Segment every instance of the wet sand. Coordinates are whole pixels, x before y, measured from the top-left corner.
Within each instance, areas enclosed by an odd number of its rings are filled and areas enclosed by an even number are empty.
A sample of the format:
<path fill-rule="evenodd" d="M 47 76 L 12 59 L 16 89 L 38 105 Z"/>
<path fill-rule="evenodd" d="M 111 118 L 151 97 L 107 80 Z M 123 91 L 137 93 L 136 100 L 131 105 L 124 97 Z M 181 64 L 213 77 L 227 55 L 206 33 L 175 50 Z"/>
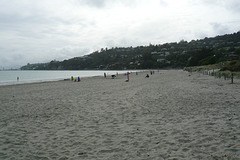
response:
<path fill-rule="evenodd" d="M 147 73 L 131 74 L 129 82 L 125 82 L 126 76 L 120 75 L 115 79 L 100 77 L 84 78 L 79 82 L 64 81 L 6 86 L 0 86 L 0 159 L 29 159 L 90 160 L 94 159 L 105 160 L 147 160 L 176 159 L 180 160 L 191 159 L 213 159 L 240 160 L 240 83 L 237 79 L 233 85 L 226 81 L 205 75 L 194 73 L 190 76 L 188 72 L 175 70 L 156 72 L 149 78 L 144 78 Z"/>

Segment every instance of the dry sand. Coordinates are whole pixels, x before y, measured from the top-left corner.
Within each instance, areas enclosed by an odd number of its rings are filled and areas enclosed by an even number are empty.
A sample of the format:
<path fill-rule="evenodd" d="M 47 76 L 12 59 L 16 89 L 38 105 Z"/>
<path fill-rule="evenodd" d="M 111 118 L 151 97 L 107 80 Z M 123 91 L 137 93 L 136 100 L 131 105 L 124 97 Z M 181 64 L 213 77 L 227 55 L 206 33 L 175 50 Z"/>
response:
<path fill-rule="evenodd" d="M 188 72 L 173 70 L 156 72 L 149 78 L 144 78 L 146 73 L 130 75 L 130 82 L 125 82 L 126 76 L 120 75 L 115 79 L 99 77 L 81 79 L 81 83 L 65 81 L 6 86 L 0 86 L 0 159 L 18 159 L 26 160 L 41 159 L 77 160 L 81 159 L 118 160 L 131 160 L 192 159 L 201 159 L 214 160 L 219 159 L 240 160 L 240 84 L 238 80 L 235 84 L 220 79 L 195 73 L 190 76 Z"/>

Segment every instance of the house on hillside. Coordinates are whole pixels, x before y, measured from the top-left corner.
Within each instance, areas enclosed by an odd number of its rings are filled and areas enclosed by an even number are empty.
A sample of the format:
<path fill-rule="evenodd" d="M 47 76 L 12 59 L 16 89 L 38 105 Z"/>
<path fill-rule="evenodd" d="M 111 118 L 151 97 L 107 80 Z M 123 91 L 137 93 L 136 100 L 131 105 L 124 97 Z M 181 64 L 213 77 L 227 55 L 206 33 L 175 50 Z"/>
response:
<path fill-rule="evenodd" d="M 170 52 L 165 52 L 165 56 L 169 56 L 170 54 Z"/>
<path fill-rule="evenodd" d="M 161 58 L 156 60 L 158 61 L 156 62 L 161 63 L 165 63 L 166 60 Z"/>
<path fill-rule="evenodd" d="M 166 64 L 171 64 L 171 62 L 165 59 L 161 58 L 159 59 L 157 59 L 158 64 L 159 63 Z"/>

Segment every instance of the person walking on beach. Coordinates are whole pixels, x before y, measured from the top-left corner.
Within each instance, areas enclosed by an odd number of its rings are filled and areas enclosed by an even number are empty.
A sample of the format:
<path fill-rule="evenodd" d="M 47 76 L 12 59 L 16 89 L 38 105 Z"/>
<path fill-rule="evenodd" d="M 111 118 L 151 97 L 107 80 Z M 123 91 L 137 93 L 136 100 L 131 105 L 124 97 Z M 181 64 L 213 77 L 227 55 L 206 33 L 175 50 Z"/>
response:
<path fill-rule="evenodd" d="M 131 73 L 128 72 L 124 74 L 127 75 L 127 80 L 124 82 L 129 82 L 129 74 Z"/>
<path fill-rule="evenodd" d="M 80 77 L 78 75 L 78 82 L 80 82 Z"/>
<path fill-rule="evenodd" d="M 106 78 L 106 73 L 104 73 L 104 78 Z"/>

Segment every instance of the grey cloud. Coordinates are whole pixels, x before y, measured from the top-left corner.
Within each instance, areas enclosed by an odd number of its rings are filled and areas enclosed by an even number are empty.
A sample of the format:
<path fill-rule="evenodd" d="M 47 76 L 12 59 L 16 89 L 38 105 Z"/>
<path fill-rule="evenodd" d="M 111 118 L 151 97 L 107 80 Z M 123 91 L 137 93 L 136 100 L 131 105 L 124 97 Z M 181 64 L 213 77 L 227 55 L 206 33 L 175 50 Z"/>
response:
<path fill-rule="evenodd" d="M 76 35 L 76 33 L 74 33 L 69 30 L 63 30 L 65 31 L 57 30 L 55 27 L 59 25 L 65 26 L 70 28 L 72 24 L 77 24 L 79 28 L 84 28 L 89 26 L 90 25 L 94 25 L 93 23 L 89 24 L 87 19 L 80 19 L 82 18 L 75 19 L 63 19 L 59 17 L 50 17 L 39 15 L 31 15 L 27 16 L 15 15 L 4 14 L 0 15 L 0 28 L 1 32 L 7 33 L 13 35 L 20 37 L 30 38 L 37 39 L 45 39 L 51 37 L 51 38 L 61 36 L 69 37 L 70 36 Z"/>
<path fill-rule="evenodd" d="M 30 24 L 32 25 L 47 24 L 45 23 L 49 24 L 50 22 L 50 20 L 46 18 L 39 16 L 34 15 L 30 16 L 24 17 L 20 15 L 0 14 L 0 26 L 1 30 L 10 30 L 12 29 L 17 30 L 21 28 L 21 26 L 24 27 L 28 27 L 26 26 Z"/>
<path fill-rule="evenodd" d="M 240 14 L 240 1 L 238 0 L 230 0 L 226 1 L 227 5 L 227 9 L 231 11 L 235 11 L 233 12 Z"/>
<path fill-rule="evenodd" d="M 125 1 L 119 0 L 115 0 L 120 3 L 126 7 L 130 7 L 134 8 L 137 4 L 137 1 L 135 0 L 123 0 Z M 138 3 L 142 2 L 140 1 L 142 0 L 138 0 Z"/>
<path fill-rule="evenodd" d="M 143 0 L 83 0 L 78 2 L 80 3 L 78 4 L 82 4 L 87 5 L 91 7 L 102 8 L 107 7 L 105 6 L 115 4 L 120 4 L 126 7 L 134 7 Z M 166 4 L 164 0 L 159 0 L 163 3 L 161 4 Z"/>
<path fill-rule="evenodd" d="M 8 56 L 7 56 L 3 54 L 4 55 L 0 55 L 0 67 L 6 67 L 10 68 L 11 67 L 16 67 L 16 68 L 20 67 L 19 64 L 23 63 L 25 60 L 23 55 L 19 54 L 11 54 L 10 57 L 8 53 Z M 0 68 L 1 69 L 3 68 Z"/>
<path fill-rule="evenodd" d="M 62 24 L 70 24 L 78 22 L 80 24 L 84 25 L 85 23 L 85 22 L 84 18 L 72 18 L 68 19 L 63 17 L 52 17 L 48 15 L 40 14 L 36 14 L 32 13 L 31 15 L 23 16 L 25 15 L 9 14 L 0 14 L 0 23 L 3 24 L 9 24 L 13 25 L 22 24 L 37 24 L 35 25 L 42 24 Z"/>
<path fill-rule="evenodd" d="M 105 1 L 107 0 L 83 0 L 79 2 L 79 3 L 87 5 L 91 7 L 103 8 L 105 5 Z"/>
<path fill-rule="evenodd" d="M 168 6 L 168 3 L 164 0 L 159 0 L 160 4 L 163 6 Z"/>
<path fill-rule="evenodd" d="M 219 35 L 224 34 L 225 34 L 230 32 L 230 28 L 229 30 L 228 26 L 218 23 L 212 23 L 209 25 L 211 25 L 213 29 L 216 34 L 221 34 Z"/>
<path fill-rule="evenodd" d="M 214 6 L 217 7 L 215 6 L 220 6 L 227 9 L 227 10 L 231 12 L 240 13 L 240 1 L 238 0 L 211 0 L 213 1 L 207 0 L 200 0 L 200 3 L 202 3 L 206 5 L 210 5 L 214 7 Z"/>
<path fill-rule="evenodd" d="M 177 41 L 181 38 L 187 39 L 202 38 L 209 35 L 224 34 L 231 32 L 239 25 L 238 19 L 240 11 L 240 0 L 216 0 L 212 1 L 208 0 L 185 0 L 181 1 L 174 0 L 170 1 L 166 0 L 86 0 L 43 0 L 39 1 L 33 0 L 0 0 L 0 4 L 1 8 L 0 13 L 0 66 L 15 64 L 23 65 L 27 63 L 40 62 L 46 62 L 55 59 L 60 60 L 88 54 L 103 47 L 107 47 L 132 46 L 153 44 Z M 175 12 L 173 3 L 189 3 L 186 7 L 193 9 L 196 7 L 199 14 L 188 16 L 176 15 L 176 19 L 167 14 Z M 154 5 L 169 11 L 166 13 L 156 12 L 152 12 L 152 8 L 148 7 Z M 205 14 L 200 14 L 199 12 L 206 12 L 206 15 L 212 13 L 213 9 L 221 12 L 207 17 L 198 17 Z M 184 12 L 182 8 L 178 8 L 180 13 Z M 121 9 L 127 13 L 119 14 Z M 143 13 L 138 12 L 144 7 Z M 220 16 L 227 15 L 224 19 Z M 134 12 L 133 16 L 127 16 Z M 109 18 L 107 14 L 112 14 Z M 105 15 L 107 19 L 102 19 Z M 187 32 L 189 29 L 192 33 Z"/>
<path fill-rule="evenodd" d="M 12 66 L 12 62 L 9 61 L 5 56 L 1 55 L 0 56 L 0 66 L 1 68 L 0 69 L 2 69 L 2 67 L 10 67 L 7 65 L 11 64 Z"/>
<path fill-rule="evenodd" d="M 65 7 L 59 8 L 57 9 L 52 6 L 48 7 L 48 1 L 42 1 L 42 3 L 41 3 L 37 1 L 28 1 L 24 0 L 20 1 L 9 2 L 2 0 L 4 1 L 0 1 L 1 10 L 0 11 L 0 27 L 7 24 L 13 27 L 19 25 L 26 25 L 31 24 L 32 26 L 36 25 L 35 26 L 43 24 L 51 25 L 64 24 L 72 24 L 77 22 L 82 25 L 86 24 L 85 21 L 84 17 L 82 18 L 79 16 L 73 16 L 69 17 L 60 15 L 59 16 L 57 11 Z M 84 3 L 101 6 L 101 3 L 104 3 L 104 1 L 98 0 L 92 0 L 90 1 L 84 0 Z M 64 2 L 70 5 L 65 8 L 71 9 L 67 7 L 75 6 L 75 5 L 72 0 L 68 2 L 70 3 Z M 12 3 L 16 5 L 11 5 Z M 65 10 L 63 13 L 66 12 Z M 64 3 L 61 4 L 64 5 Z"/>
<path fill-rule="evenodd" d="M 11 60 L 14 61 L 20 61 L 24 59 L 24 56 L 21 54 L 14 54 L 11 56 Z"/>

